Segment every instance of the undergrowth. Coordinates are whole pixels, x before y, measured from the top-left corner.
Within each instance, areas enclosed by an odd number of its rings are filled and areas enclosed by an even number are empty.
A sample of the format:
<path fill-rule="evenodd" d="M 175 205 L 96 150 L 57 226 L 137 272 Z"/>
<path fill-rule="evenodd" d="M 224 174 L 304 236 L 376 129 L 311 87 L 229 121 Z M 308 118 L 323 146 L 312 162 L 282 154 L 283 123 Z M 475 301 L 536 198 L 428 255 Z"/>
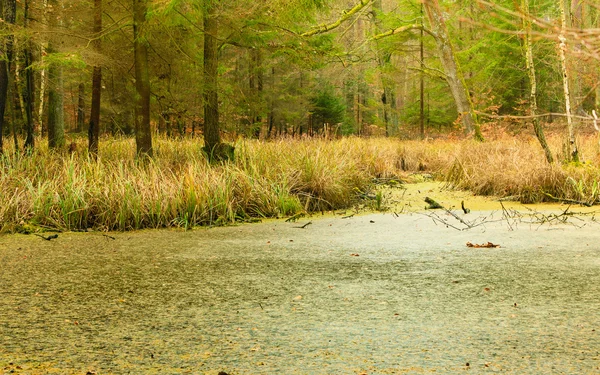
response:
<path fill-rule="evenodd" d="M 0 160 L 0 232 L 11 232 L 43 229 L 68 230 L 124 230 L 172 227 L 190 228 L 201 225 L 219 225 L 262 218 L 291 216 L 300 213 L 342 208 L 353 204 L 361 192 L 369 191 L 374 180 L 409 179 L 412 173 L 429 172 L 456 188 L 469 190 L 481 195 L 514 196 L 523 202 L 535 202 L 565 198 L 593 204 L 600 201 L 600 178 L 597 141 L 591 137 L 580 142 L 580 150 L 589 163 L 575 165 L 547 164 L 539 147 L 532 139 L 505 139 L 487 142 L 457 141 L 402 141 L 391 139 L 346 138 L 332 141 L 320 139 L 287 139 L 265 142 L 243 140 L 237 141 L 235 161 L 209 166 L 202 152 L 202 142 L 197 139 L 174 140 L 163 138 L 155 139 L 155 158 L 149 161 L 136 161 L 133 140 L 125 138 L 108 138 L 101 141 L 98 161 L 88 158 L 85 140 L 79 140 L 76 152 L 69 154 L 53 153 L 43 146 L 27 156 L 7 150 Z M 558 156 L 562 146 L 559 139 L 550 139 L 551 146 Z"/>

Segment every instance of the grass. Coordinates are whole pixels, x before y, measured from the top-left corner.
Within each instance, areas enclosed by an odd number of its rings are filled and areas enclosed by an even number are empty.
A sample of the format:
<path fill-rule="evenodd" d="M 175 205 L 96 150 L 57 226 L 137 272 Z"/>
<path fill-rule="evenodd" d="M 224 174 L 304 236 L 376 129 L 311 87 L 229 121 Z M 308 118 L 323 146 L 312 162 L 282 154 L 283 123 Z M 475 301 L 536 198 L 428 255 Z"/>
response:
<path fill-rule="evenodd" d="M 210 166 L 203 157 L 200 140 L 172 140 L 161 138 L 155 140 L 155 158 L 148 162 L 137 162 L 134 156 L 135 147 L 132 138 L 108 138 L 101 141 L 99 161 L 93 161 L 87 156 L 83 139 L 75 153 L 69 155 L 50 153 L 43 145 L 28 157 L 8 151 L 0 159 L 0 232 L 11 232 L 43 229 L 76 230 L 91 228 L 98 230 L 124 230 L 172 227 L 188 228 L 201 225 L 219 225 L 259 218 L 291 216 L 297 213 L 341 208 L 351 206 L 360 192 L 370 191 L 374 179 L 408 179 L 412 172 L 429 171 L 458 189 L 467 189 L 482 195 L 517 196 L 523 203 L 550 200 L 554 197 L 577 200 L 593 204 L 600 202 L 600 162 L 596 137 L 580 139 L 580 150 L 588 163 L 576 165 L 547 165 L 538 144 L 531 138 L 506 138 L 485 142 L 439 140 L 426 142 L 351 138 L 330 141 L 321 139 L 287 139 L 265 142 L 242 140 L 236 143 L 236 158 L 234 162 Z M 549 137 L 551 147 L 558 156 L 562 152 L 561 139 Z"/>

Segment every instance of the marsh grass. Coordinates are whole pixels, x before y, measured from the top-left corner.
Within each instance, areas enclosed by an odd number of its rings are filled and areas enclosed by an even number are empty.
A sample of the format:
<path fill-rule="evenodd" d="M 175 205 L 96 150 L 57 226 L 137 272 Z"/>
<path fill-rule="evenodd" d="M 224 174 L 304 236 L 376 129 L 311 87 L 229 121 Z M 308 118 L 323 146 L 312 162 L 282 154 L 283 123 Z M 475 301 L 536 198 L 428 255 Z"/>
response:
<path fill-rule="evenodd" d="M 125 138 L 102 139 L 98 161 L 88 158 L 83 139 L 74 154 L 55 154 L 42 146 L 28 157 L 8 151 L 0 159 L 0 231 L 7 232 L 46 229 L 69 230 L 124 230 L 172 227 L 190 228 L 201 225 L 220 225 L 262 218 L 290 216 L 304 211 L 311 212 L 347 207 L 355 203 L 359 195 L 371 190 L 374 179 L 397 179 L 410 181 L 412 173 L 427 171 L 448 182 L 449 187 L 471 190 L 480 195 L 515 196 L 523 202 L 551 201 L 550 196 L 594 203 L 600 200 L 600 178 L 597 140 L 591 137 L 580 141 L 581 152 L 590 162 L 576 165 L 547 165 L 535 140 L 507 138 L 483 143 L 440 140 L 427 142 L 350 138 L 331 141 L 320 139 L 286 139 L 267 142 L 241 140 L 236 143 L 236 161 L 210 166 L 204 158 L 199 140 L 173 140 L 162 138 L 155 140 L 156 157 L 148 161 L 136 161 L 134 140 Z M 561 151 L 561 140 L 550 138 L 551 147 L 558 156 Z"/>

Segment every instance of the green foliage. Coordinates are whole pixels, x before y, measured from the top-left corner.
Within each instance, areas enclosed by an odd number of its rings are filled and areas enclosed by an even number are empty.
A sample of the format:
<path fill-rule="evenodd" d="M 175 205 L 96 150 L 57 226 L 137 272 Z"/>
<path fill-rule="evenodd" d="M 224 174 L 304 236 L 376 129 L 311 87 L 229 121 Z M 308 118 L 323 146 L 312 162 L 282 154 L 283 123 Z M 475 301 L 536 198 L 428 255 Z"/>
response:
<path fill-rule="evenodd" d="M 32 64 L 32 69 L 38 70 L 47 69 L 50 65 L 54 65 L 61 66 L 65 68 L 77 70 L 81 70 L 85 69 L 88 65 L 81 55 L 78 53 L 49 53 L 40 61 Z"/>
<path fill-rule="evenodd" d="M 334 124 L 341 123 L 344 119 L 346 109 L 343 99 L 336 94 L 331 86 L 325 85 L 325 87 L 316 94 L 311 100 L 313 117 L 316 124 Z"/>

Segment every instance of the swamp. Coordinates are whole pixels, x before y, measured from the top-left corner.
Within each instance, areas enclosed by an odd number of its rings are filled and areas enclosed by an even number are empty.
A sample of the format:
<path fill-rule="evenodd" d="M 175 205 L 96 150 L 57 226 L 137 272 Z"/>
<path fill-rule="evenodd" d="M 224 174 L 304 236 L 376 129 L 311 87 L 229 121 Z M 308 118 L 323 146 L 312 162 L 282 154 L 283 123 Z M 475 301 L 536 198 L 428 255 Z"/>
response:
<path fill-rule="evenodd" d="M 0 374 L 345 374 L 496 373 L 519 374 L 600 374 L 600 248 L 598 244 L 600 192 L 600 7 L 593 0 L 451 0 L 0 0 Z"/>

